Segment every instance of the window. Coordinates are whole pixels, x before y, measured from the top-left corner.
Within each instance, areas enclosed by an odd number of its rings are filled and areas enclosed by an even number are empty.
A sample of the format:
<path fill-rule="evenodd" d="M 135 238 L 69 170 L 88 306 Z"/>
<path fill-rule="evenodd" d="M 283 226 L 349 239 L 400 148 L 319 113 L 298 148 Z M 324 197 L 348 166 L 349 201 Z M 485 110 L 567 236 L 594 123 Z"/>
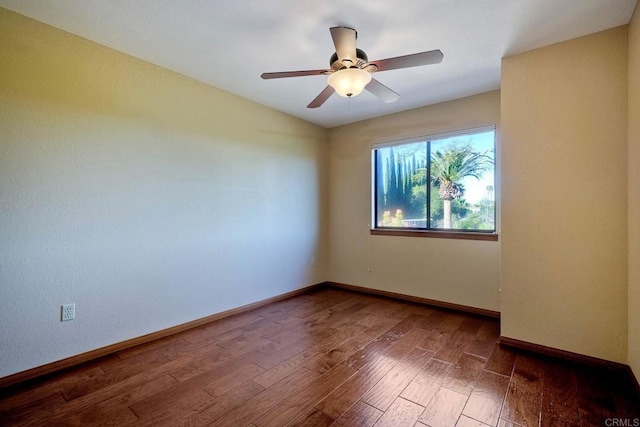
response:
<path fill-rule="evenodd" d="M 427 138 L 376 145 L 373 150 L 373 174 L 374 224 L 376 229 L 402 229 L 474 232 L 495 232 L 495 128 L 491 127 Z"/>

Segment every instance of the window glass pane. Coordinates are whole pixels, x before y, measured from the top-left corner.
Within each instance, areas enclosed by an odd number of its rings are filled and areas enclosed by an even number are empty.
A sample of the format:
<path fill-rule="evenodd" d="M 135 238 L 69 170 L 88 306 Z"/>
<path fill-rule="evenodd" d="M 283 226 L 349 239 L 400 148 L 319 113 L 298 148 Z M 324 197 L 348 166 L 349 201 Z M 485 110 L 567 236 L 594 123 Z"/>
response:
<path fill-rule="evenodd" d="M 419 142 L 382 148 L 375 150 L 376 174 L 375 178 L 376 204 L 376 219 L 377 227 L 426 227 L 426 198 L 427 178 L 426 163 L 427 142 Z"/>
<path fill-rule="evenodd" d="M 479 230 L 495 230 L 494 175 L 495 156 L 494 131 L 474 134 L 459 136 L 430 142 L 431 162 L 430 214 L 431 228 L 440 229 Z"/>

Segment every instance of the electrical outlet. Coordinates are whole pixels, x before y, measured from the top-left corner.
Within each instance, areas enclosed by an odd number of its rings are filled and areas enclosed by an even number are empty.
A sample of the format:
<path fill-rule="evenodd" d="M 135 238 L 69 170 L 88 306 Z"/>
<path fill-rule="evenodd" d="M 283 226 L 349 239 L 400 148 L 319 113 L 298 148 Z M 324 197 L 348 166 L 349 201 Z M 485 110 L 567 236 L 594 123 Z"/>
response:
<path fill-rule="evenodd" d="M 66 321 L 73 320 L 75 317 L 75 304 L 66 304 L 61 306 L 61 321 Z"/>

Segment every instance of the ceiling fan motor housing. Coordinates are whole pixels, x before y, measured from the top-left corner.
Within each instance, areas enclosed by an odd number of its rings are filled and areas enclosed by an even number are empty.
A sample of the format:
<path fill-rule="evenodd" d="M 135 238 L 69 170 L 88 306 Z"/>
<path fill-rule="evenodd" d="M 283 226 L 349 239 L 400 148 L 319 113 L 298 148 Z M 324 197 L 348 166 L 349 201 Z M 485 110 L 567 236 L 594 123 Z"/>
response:
<path fill-rule="evenodd" d="M 347 59 L 340 61 L 336 52 L 330 57 L 330 66 L 333 71 L 337 71 L 344 68 L 363 68 L 366 64 L 367 66 L 368 58 L 364 51 L 360 49 L 356 49 L 356 55 L 357 59 L 356 63 L 351 63 L 351 61 Z"/>

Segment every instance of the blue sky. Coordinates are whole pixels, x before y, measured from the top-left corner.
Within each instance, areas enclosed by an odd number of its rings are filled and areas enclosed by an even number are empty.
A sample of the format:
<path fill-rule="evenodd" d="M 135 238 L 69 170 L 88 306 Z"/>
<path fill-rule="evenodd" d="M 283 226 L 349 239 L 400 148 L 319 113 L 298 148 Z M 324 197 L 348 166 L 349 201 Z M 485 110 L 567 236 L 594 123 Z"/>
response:
<path fill-rule="evenodd" d="M 432 151 L 445 148 L 454 142 L 462 145 L 471 144 L 476 151 L 483 152 L 488 151 L 488 155 L 495 159 L 495 148 L 494 131 L 488 131 L 469 135 L 465 135 L 436 140 L 431 140 L 432 144 Z M 493 169 L 485 173 L 480 180 L 472 177 L 465 178 L 462 182 L 465 188 L 465 199 L 471 204 L 476 203 L 488 196 L 487 186 L 492 186 L 495 188 L 494 176 Z M 417 159 L 424 159 L 426 154 L 426 147 L 424 142 L 419 142 L 393 146 L 396 155 L 415 155 Z M 389 148 L 384 148 L 380 150 L 383 158 L 388 158 L 390 152 Z M 495 200 L 495 190 L 492 196 Z M 383 169 L 383 174 L 387 173 Z"/>
<path fill-rule="evenodd" d="M 465 144 L 470 142 L 476 151 L 483 152 L 489 150 L 489 155 L 495 160 L 495 147 L 494 130 L 488 132 L 454 137 L 441 140 L 432 140 L 432 151 L 440 147 L 445 147 L 451 143 L 458 142 Z M 466 201 L 472 204 L 478 202 L 487 196 L 487 186 L 493 186 L 495 189 L 494 174 L 492 170 L 486 172 L 480 180 L 472 177 L 465 178 L 462 182 L 465 188 L 465 192 L 464 197 Z M 495 190 L 491 197 L 495 198 Z"/>

